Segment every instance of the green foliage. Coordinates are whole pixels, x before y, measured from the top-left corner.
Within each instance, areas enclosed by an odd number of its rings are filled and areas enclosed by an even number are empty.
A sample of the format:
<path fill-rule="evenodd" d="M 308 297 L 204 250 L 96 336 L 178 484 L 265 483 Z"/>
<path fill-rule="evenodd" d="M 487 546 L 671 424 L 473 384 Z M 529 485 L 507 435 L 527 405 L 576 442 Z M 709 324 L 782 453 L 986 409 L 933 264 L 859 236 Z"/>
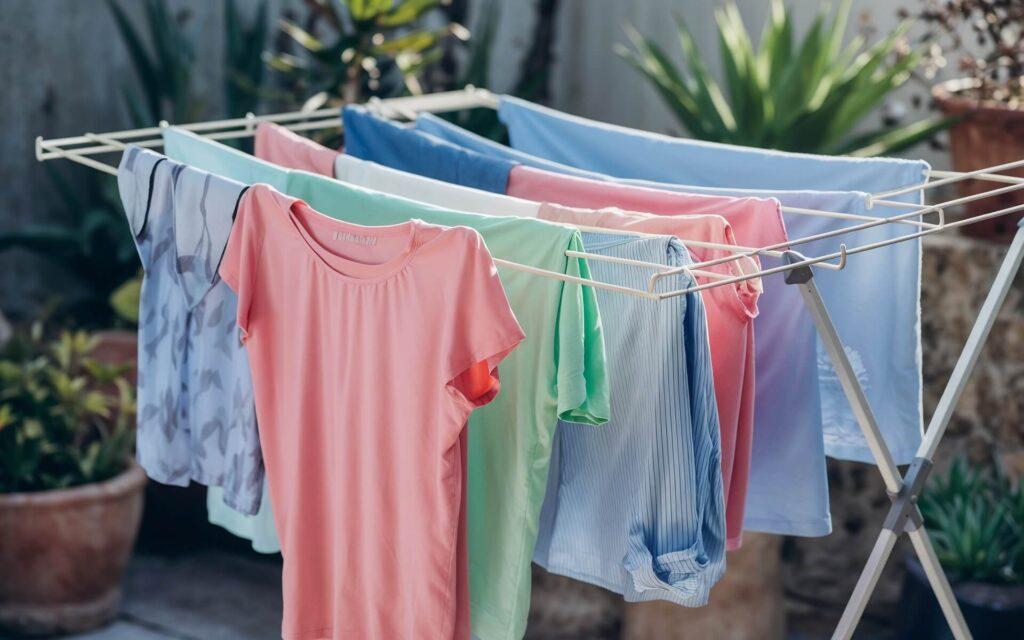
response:
<path fill-rule="evenodd" d="M 979 469 L 970 467 L 964 459 L 957 459 L 944 476 L 934 477 L 919 503 L 938 556 L 945 570 L 959 581 L 1024 584 L 1024 500 L 1024 495 L 1020 483 L 986 473 Z"/>
<path fill-rule="evenodd" d="M 281 31 L 301 52 L 297 55 L 285 50 L 265 55 L 268 64 L 281 75 L 294 95 L 306 96 L 303 106 L 312 110 L 324 105 L 364 101 L 369 95 L 390 96 L 405 93 L 421 94 L 419 76 L 442 58 L 440 44 L 445 38 L 454 37 L 464 40 L 468 38 L 468 30 L 456 23 L 448 23 L 436 28 L 422 26 L 423 18 L 447 0 L 305 0 L 309 15 L 304 26 L 288 20 L 280 20 Z M 321 29 L 330 31 L 329 38 L 317 35 Z"/>
<path fill-rule="evenodd" d="M 934 118 L 901 127 L 886 127 L 853 137 L 850 132 L 893 91 L 905 83 L 922 59 L 923 50 L 899 51 L 909 23 L 903 24 L 878 43 L 868 46 L 860 34 L 844 44 L 844 35 L 850 11 L 850 0 L 842 0 L 834 18 L 829 19 L 829 6 L 825 4 L 801 40 L 795 40 L 793 19 L 781 0 L 772 0 L 770 15 L 764 27 L 759 48 L 755 48 L 735 4 L 730 3 L 715 11 L 725 90 L 714 80 L 684 20 L 676 18 L 680 50 L 686 62 L 678 67 L 657 43 L 640 35 L 633 27 L 626 27 L 633 48 L 619 46 L 616 51 L 652 84 L 683 127 L 699 139 L 790 151 L 832 154 L 873 155 L 892 154 L 927 139 L 950 124 L 949 118 Z"/>
<path fill-rule="evenodd" d="M 491 86 L 490 69 L 500 17 L 500 3 L 496 0 L 486 0 L 479 12 L 478 22 L 474 27 L 472 39 L 469 43 L 467 56 L 455 85 L 459 87 L 470 85 L 487 88 Z M 542 101 L 549 75 L 550 58 L 531 60 L 531 55 L 537 55 L 538 43 L 534 42 L 519 62 L 520 73 L 513 86 L 506 93 L 531 101 Z M 498 118 L 496 110 L 483 108 L 438 114 L 444 118 L 468 130 L 495 141 L 507 142 L 507 130 Z M 552 37 L 549 30 L 535 27 L 533 38 Z M 545 19 L 538 11 L 537 20 Z M 554 15 L 547 18 L 553 20 Z M 539 68 L 540 72 L 534 73 Z"/>
<path fill-rule="evenodd" d="M 138 324 L 142 277 L 140 274 L 125 282 L 112 292 L 109 299 L 110 306 L 119 318 L 134 326 Z"/>
<path fill-rule="evenodd" d="M 0 232 L 0 252 L 13 248 L 27 249 L 60 267 L 79 284 L 68 297 L 57 300 L 59 313 L 72 316 L 81 324 L 88 326 L 111 326 L 113 319 L 108 300 L 115 288 L 136 274 L 139 268 L 138 257 L 121 207 L 115 180 L 106 176 L 98 176 L 81 187 L 75 187 L 46 162 L 56 193 L 60 194 L 64 210 L 60 216 L 66 222 L 33 223 L 8 231 Z"/>
<path fill-rule="evenodd" d="M 160 120 L 182 123 L 197 121 L 207 105 L 194 86 L 195 66 L 197 62 L 194 44 L 186 31 L 189 15 L 185 10 L 174 14 L 166 0 L 142 0 L 143 24 L 136 27 L 120 3 L 113 0 L 106 0 L 119 34 L 128 51 L 139 87 L 127 81 L 123 87 L 124 100 L 133 121 L 137 127 L 151 126 Z M 267 0 L 262 0 L 257 4 L 252 22 L 246 26 L 236 0 L 224 0 L 224 117 L 238 117 L 256 109 L 260 100 L 265 69 L 261 54 L 269 29 Z"/>
<path fill-rule="evenodd" d="M 84 332 L 65 333 L 52 343 L 43 343 L 36 328 L 32 337 L 17 336 L 0 351 L 0 492 L 36 491 L 65 488 L 110 479 L 128 467 L 132 450 L 135 403 L 133 387 L 124 376 L 127 367 L 104 364 L 90 357 L 97 340 Z"/>
<path fill-rule="evenodd" d="M 151 126 L 163 118 L 175 122 L 190 122 L 197 119 L 202 110 L 202 103 L 195 95 L 192 84 L 192 72 L 195 59 L 195 51 L 184 29 L 187 13 L 173 14 L 165 0 L 143 0 L 137 3 L 142 5 L 144 12 L 144 28 L 136 27 L 121 6 L 113 0 L 106 1 L 130 57 L 141 92 L 130 82 L 124 82 L 123 93 L 131 118 L 137 127 Z"/>
<path fill-rule="evenodd" d="M 252 23 L 246 27 L 238 10 L 235 0 L 225 0 L 225 29 L 225 117 L 243 117 L 246 113 L 255 111 L 258 105 L 266 66 L 262 59 L 262 51 L 269 32 L 268 9 L 267 0 L 263 0 L 258 3 Z"/>
<path fill-rule="evenodd" d="M 455 86 L 467 86 L 486 87 L 490 86 L 490 68 L 495 39 L 500 16 L 499 4 L 494 0 L 488 0 L 481 9 L 478 25 L 474 27 L 474 34 L 469 44 L 467 57 Z M 501 140 L 505 133 L 505 128 L 499 120 L 494 109 L 473 109 L 448 113 L 441 116 L 468 130 L 492 139 Z"/>

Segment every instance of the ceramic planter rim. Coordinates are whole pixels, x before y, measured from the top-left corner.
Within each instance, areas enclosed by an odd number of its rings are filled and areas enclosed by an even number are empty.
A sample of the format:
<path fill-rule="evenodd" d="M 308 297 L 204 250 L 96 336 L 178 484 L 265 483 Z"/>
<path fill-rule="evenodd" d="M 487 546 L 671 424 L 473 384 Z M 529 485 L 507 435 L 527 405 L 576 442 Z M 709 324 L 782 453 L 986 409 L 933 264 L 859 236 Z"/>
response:
<path fill-rule="evenodd" d="M 971 78 L 958 78 L 945 81 L 932 86 L 931 95 L 938 104 L 943 112 L 955 114 L 983 112 L 988 115 L 996 114 L 1013 117 L 1024 112 L 1024 105 L 1016 109 L 1001 101 L 975 98 L 963 95 L 964 91 L 978 86 L 980 82 Z"/>
<path fill-rule="evenodd" d="M 31 509 L 45 506 L 83 504 L 102 501 L 123 496 L 140 488 L 146 483 L 146 475 L 138 464 L 133 459 L 121 473 L 104 481 L 89 483 L 61 489 L 6 493 L 0 493 L 0 510 L 23 509 Z"/>

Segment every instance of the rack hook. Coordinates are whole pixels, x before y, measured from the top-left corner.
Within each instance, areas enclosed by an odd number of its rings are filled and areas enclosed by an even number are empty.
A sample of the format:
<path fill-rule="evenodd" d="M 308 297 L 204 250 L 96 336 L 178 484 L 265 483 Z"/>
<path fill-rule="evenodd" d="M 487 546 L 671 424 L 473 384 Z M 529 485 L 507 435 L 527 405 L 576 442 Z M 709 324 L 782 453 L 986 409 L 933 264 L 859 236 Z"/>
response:
<path fill-rule="evenodd" d="M 245 129 L 248 134 L 254 132 L 256 123 L 256 115 L 252 111 L 248 111 L 245 115 L 246 124 Z"/>
<path fill-rule="evenodd" d="M 648 286 L 648 293 L 654 294 L 658 281 L 665 277 L 685 273 L 696 283 L 696 279 L 690 267 L 685 265 L 680 267 L 665 270 L 654 273 L 649 277 Z"/>
<path fill-rule="evenodd" d="M 847 247 L 845 243 L 841 243 L 840 246 L 840 253 L 839 262 L 835 266 L 836 270 L 840 270 L 844 269 L 847 263 L 848 254 L 847 251 Z"/>

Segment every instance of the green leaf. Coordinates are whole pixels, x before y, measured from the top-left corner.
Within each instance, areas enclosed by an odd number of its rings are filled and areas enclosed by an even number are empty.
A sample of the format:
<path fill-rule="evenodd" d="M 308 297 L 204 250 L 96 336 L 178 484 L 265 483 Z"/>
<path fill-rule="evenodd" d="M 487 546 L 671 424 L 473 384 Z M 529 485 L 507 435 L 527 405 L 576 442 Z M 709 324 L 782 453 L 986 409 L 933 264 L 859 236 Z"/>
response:
<path fill-rule="evenodd" d="M 734 126 L 736 139 L 753 145 L 755 132 L 760 131 L 764 116 L 765 103 L 759 99 L 763 92 L 760 66 L 757 61 L 752 44 L 744 26 L 738 10 L 734 5 L 727 5 L 716 12 L 716 21 L 719 27 L 718 32 L 719 47 L 734 114 Z"/>
<path fill-rule="evenodd" d="M 855 138 L 836 150 L 836 153 L 862 157 L 886 156 L 899 153 L 932 138 L 938 133 L 955 124 L 960 118 L 955 116 L 934 116 L 929 118 L 894 129 L 888 128 L 871 132 Z"/>
<path fill-rule="evenodd" d="M 119 5 L 112 0 L 107 0 L 107 5 L 114 19 L 119 33 L 127 48 L 139 82 L 145 87 L 145 92 L 148 97 L 148 104 L 151 120 L 159 119 L 160 111 L 158 77 L 156 65 L 143 45 L 141 37 Z"/>
<path fill-rule="evenodd" d="M 389 39 L 382 39 L 371 48 L 372 55 L 396 55 L 400 53 L 417 53 L 422 52 L 436 45 L 440 38 L 448 35 L 449 31 L 446 27 L 445 29 L 435 30 L 422 29 L 413 31 L 406 34 Z"/>
<path fill-rule="evenodd" d="M 700 56 L 691 33 L 680 17 L 676 18 L 677 36 L 682 52 L 688 61 L 690 73 L 692 77 L 691 90 L 699 106 L 705 112 L 707 120 L 726 137 L 736 130 L 736 120 L 716 81 L 712 77 Z M 661 59 L 669 65 L 668 58 L 659 52 Z M 649 42 L 652 50 L 658 51 L 658 47 Z"/>
<path fill-rule="evenodd" d="M 355 21 L 364 22 L 372 20 L 381 14 L 385 13 L 391 6 L 392 0 L 347 0 L 347 4 L 350 14 Z"/>
<path fill-rule="evenodd" d="M 616 52 L 648 79 L 662 97 L 664 102 L 675 114 L 678 120 L 697 138 L 712 139 L 718 134 L 706 121 L 688 82 L 677 71 L 654 44 L 646 40 L 631 26 L 626 25 L 626 33 L 637 53 L 623 47 L 617 47 Z"/>
<path fill-rule="evenodd" d="M 394 27 L 405 26 L 417 20 L 425 13 L 444 4 L 444 0 L 404 0 L 396 3 L 394 7 L 378 17 L 376 24 L 382 27 Z"/>
<path fill-rule="evenodd" d="M 129 322 L 134 325 L 138 325 L 139 310 L 139 306 L 141 294 L 141 278 L 137 277 L 125 282 L 112 293 L 110 297 L 110 303 L 119 317 Z"/>
<path fill-rule="evenodd" d="M 318 52 L 324 49 L 325 45 L 319 40 L 311 34 L 294 23 L 284 19 L 280 19 L 279 24 L 282 31 L 305 49 L 312 53 Z"/>

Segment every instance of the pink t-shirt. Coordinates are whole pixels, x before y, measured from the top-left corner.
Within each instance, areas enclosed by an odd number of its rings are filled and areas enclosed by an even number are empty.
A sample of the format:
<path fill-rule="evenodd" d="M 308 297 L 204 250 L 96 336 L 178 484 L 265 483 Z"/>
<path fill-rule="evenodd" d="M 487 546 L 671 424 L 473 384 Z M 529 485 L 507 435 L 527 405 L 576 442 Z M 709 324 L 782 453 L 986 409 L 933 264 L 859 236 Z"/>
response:
<path fill-rule="evenodd" d="M 238 320 L 251 364 L 261 442 L 284 560 L 282 636 L 288 640 L 335 638 L 453 638 L 466 624 L 456 618 L 468 609 L 465 590 L 458 587 L 457 567 L 465 567 L 465 537 L 458 532 L 464 479 L 464 427 L 472 410 L 492 400 L 500 389 L 496 366 L 524 337 L 511 311 L 491 257 L 477 231 L 462 227 L 442 227 L 414 220 L 394 226 L 364 227 L 329 218 L 265 185 L 253 185 L 243 197 L 219 273 L 238 296 Z"/>
<path fill-rule="evenodd" d="M 629 211 L 666 215 L 712 214 L 724 217 L 732 225 L 739 245 L 758 247 L 787 240 L 779 202 L 775 199 L 749 197 L 741 198 L 655 189 L 610 181 L 602 181 L 551 172 L 517 164 L 511 171 L 506 194 L 528 200 L 552 202 L 565 206 L 598 209 L 605 207 L 616 207 Z"/>
<path fill-rule="evenodd" d="M 721 463 L 726 511 L 727 549 L 740 547 L 752 441 L 755 388 L 753 319 L 757 314 L 759 283 L 751 280 L 701 291 L 707 314 L 708 332 L 716 399 L 721 433 Z M 616 208 L 580 209 L 543 203 L 540 209 L 540 218 L 569 224 L 677 236 L 686 244 L 686 239 L 725 244 L 736 244 L 731 227 L 723 217 L 714 215 L 662 216 L 624 211 Z M 731 276 L 752 272 L 759 267 L 750 257 L 734 261 L 701 269 Z M 711 260 L 729 255 L 725 250 L 686 245 L 695 261 Z M 709 277 L 696 276 L 700 285 L 711 281 Z"/>
<path fill-rule="evenodd" d="M 253 151 L 256 157 L 281 166 L 333 177 L 335 159 L 340 153 L 296 133 L 282 126 L 268 122 L 262 122 L 257 126 Z"/>

